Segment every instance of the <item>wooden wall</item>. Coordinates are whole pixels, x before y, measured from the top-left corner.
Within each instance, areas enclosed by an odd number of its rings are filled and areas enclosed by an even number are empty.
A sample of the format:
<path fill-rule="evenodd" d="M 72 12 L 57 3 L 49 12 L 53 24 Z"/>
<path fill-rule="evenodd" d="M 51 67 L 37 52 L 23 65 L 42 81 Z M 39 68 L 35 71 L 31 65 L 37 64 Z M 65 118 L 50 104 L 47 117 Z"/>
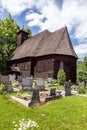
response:
<path fill-rule="evenodd" d="M 55 60 L 54 71 L 54 77 L 55 79 L 58 72 L 60 65 L 61 60 L 62 61 L 64 65 L 64 72 L 65 70 L 67 80 L 70 80 L 74 83 L 76 83 L 76 58 L 69 56 L 55 56 Z"/>
<path fill-rule="evenodd" d="M 50 56 L 48 60 L 48 58 L 44 58 L 44 57 L 41 59 L 37 59 L 35 68 L 34 69 L 34 77 L 37 78 L 44 78 L 53 77 L 54 73 L 54 59 L 51 59 Z"/>
<path fill-rule="evenodd" d="M 76 81 L 76 58 L 75 58 L 71 56 L 55 55 L 50 55 L 46 56 L 34 58 L 21 59 L 20 61 L 16 60 L 18 61 L 14 61 L 14 63 L 11 63 L 11 65 L 18 66 L 22 73 L 23 77 L 25 77 L 33 75 L 35 79 L 36 78 L 46 78 L 50 77 L 57 78 L 57 74 L 60 67 L 60 62 L 63 62 L 64 66 L 64 70 L 66 74 L 67 80 L 71 80 L 74 84 Z"/>

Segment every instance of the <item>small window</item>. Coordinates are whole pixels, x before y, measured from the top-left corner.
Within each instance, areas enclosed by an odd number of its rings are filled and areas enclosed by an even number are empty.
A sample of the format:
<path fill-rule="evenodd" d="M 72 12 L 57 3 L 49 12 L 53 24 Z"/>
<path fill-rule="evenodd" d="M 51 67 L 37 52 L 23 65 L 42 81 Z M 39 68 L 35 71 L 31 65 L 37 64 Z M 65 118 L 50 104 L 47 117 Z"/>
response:
<path fill-rule="evenodd" d="M 64 69 L 64 65 L 63 61 L 60 61 L 59 69 Z"/>

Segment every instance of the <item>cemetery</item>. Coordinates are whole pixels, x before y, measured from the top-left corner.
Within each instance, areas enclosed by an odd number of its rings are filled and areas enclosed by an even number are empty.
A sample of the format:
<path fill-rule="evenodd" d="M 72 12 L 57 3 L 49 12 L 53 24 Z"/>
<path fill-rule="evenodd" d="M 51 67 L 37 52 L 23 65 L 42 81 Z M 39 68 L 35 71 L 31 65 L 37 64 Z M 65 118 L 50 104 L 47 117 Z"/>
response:
<path fill-rule="evenodd" d="M 15 92 L 19 93 L 21 91 L 26 90 L 30 90 L 30 91 L 29 95 L 27 92 L 25 96 L 19 95 L 17 93 L 16 97 L 14 96 L 12 96 L 12 100 L 13 99 L 19 102 L 28 107 L 32 105 L 34 103 L 38 103 L 36 102 L 43 103 L 44 103 L 51 100 L 60 98 L 62 96 L 60 90 L 59 92 L 55 90 L 57 89 L 55 88 L 49 88 L 49 89 L 48 91 L 45 87 L 47 84 L 45 80 L 41 78 L 36 79 L 33 84 L 33 79 L 34 78 L 30 77 L 23 78 L 21 84 L 20 82 L 15 80 L 15 76 L 14 75 L 10 75 L 8 76 L 0 76 L 0 80 L 1 84 L 4 84 L 5 86 L 5 90 L 9 92 L 15 91 Z M 50 79 L 50 82 L 48 78 L 49 84 L 51 81 Z"/>
<path fill-rule="evenodd" d="M 51 77 L 47 79 L 39 78 L 34 79 L 31 75 L 31 77 L 19 77 L 16 81 L 14 73 L 9 75 L 0 75 L 0 84 L 1 84 L 0 88 L 4 87 L 4 91 L 3 88 L 1 92 L 1 88 L 0 90 L 0 100 L 1 104 L 0 109 L 0 114 L 3 113 L 3 114 L 0 118 L 1 121 L 2 119 L 2 126 L 0 123 L 0 128 L 4 130 L 7 129 L 13 128 L 13 129 L 19 126 L 20 126 L 20 120 L 26 127 L 29 122 L 32 124 L 32 128 L 35 127 L 35 130 L 42 130 L 46 129 L 51 130 L 49 129 L 58 130 L 64 129 L 63 130 L 69 129 L 67 130 L 76 129 L 86 130 L 86 117 L 87 109 L 85 109 L 87 106 L 87 82 L 85 81 L 82 82 L 76 85 L 71 83 L 71 80 L 67 81 L 64 81 L 64 83 L 61 87 L 56 79 L 52 79 Z M 82 108 L 83 113 L 80 113 Z M 8 123 L 5 122 L 7 122 L 6 118 L 8 118 Z M 37 124 L 33 126 L 32 122 L 33 123 Z M 85 90 L 85 94 L 84 92 L 83 90 Z M 6 124 L 5 126 L 3 125 Z"/>
<path fill-rule="evenodd" d="M 77 94 L 78 92 L 84 94 L 84 90 L 83 92 L 82 87 L 86 90 L 86 82 L 83 82 L 78 85 L 79 86 L 73 85 L 72 85 L 71 81 L 65 81 L 64 86 L 61 87 L 61 89 L 58 89 L 58 85 L 57 81 L 52 79 L 52 78 L 45 79 L 41 78 L 33 79 L 33 77 L 25 77 L 24 79 L 24 77 L 20 80 L 21 79 L 15 80 L 15 75 L 10 75 L 12 74 L 4 76 L 2 74 L 0 77 L 0 84 L 3 84 L 5 87 L 5 93 L 6 91 L 11 93 L 15 92 L 15 93 L 11 98 L 16 101 L 27 107 L 31 107 L 34 104 L 38 103 L 40 104 L 45 103 L 52 100 L 59 99 L 63 97 L 65 97 L 69 96 L 73 94 Z M 26 91 L 26 93 L 23 93 L 23 91 Z M 22 91 L 22 95 L 21 93 Z"/>

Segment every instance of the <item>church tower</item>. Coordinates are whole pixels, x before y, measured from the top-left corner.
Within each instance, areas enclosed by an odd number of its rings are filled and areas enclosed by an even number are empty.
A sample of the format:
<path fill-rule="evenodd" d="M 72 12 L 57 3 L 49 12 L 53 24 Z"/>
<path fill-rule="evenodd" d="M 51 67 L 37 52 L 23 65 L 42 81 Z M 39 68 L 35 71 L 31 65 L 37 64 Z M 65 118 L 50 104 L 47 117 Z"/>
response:
<path fill-rule="evenodd" d="M 22 45 L 23 42 L 28 38 L 28 34 L 24 29 L 23 27 L 17 34 L 17 46 L 18 48 L 21 44 Z"/>

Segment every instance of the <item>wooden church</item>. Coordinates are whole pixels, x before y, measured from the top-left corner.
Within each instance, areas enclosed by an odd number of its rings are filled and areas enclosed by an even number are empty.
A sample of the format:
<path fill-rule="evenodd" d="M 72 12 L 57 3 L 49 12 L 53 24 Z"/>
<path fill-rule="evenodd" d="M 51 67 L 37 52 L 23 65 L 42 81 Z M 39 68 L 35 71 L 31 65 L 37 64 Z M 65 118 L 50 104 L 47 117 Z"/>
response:
<path fill-rule="evenodd" d="M 76 66 L 77 56 L 73 48 L 68 32 L 67 27 L 64 27 L 54 32 L 50 32 L 47 30 L 44 31 L 32 37 L 33 38 L 28 38 L 28 33 L 23 29 L 20 30 L 17 34 L 17 47 L 15 51 L 14 51 L 12 55 L 7 62 L 9 73 L 11 70 L 11 68 L 17 68 L 20 70 L 23 77 L 30 76 L 32 75 L 35 78 L 49 78 L 47 77 L 57 78 L 57 74 L 59 70 L 60 69 L 64 69 L 64 70 L 66 74 L 67 80 L 71 80 L 74 84 L 76 81 Z"/>

